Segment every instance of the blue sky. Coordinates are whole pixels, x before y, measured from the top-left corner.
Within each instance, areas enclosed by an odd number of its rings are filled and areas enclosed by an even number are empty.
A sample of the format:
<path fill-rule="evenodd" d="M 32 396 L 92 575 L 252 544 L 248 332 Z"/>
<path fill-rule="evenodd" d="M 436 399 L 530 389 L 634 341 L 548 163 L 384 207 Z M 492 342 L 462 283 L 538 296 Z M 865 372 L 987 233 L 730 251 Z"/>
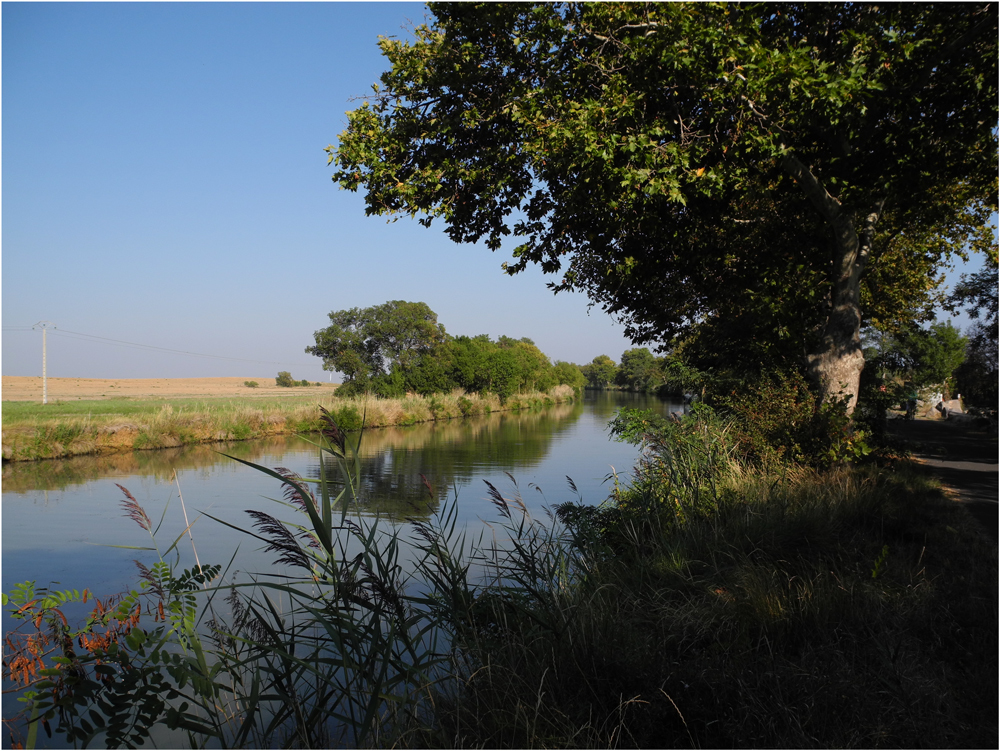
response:
<path fill-rule="evenodd" d="M 427 302 L 451 334 L 531 337 L 551 359 L 584 363 L 603 353 L 617 360 L 631 346 L 619 325 L 579 294 L 552 296 L 537 269 L 510 279 L 499 268 L 510 252 L 453 244 L 440 229 L 364 216 L 363 198 L 334 186 L 324 151 L 346 124 L 346 115 L 386 67 L 376 45 L 378 35 L 402 37 L 425 16 L 420 3 L 4 3 L 2 7 L 3 158 L 2 163 L 2 374 L 41 375 L 41 334 L 29 327 L 45 319 L 58 327 L 48 336 L 48 376 L 111 378 L 226 376 L 268 377 L 287 369 L 297 378 L 326 379 L 319 360 L 303 352 L 330 311 L 400 299 Z M 211 356 L 205 358 L 124 345 L 122 341 Z"/>

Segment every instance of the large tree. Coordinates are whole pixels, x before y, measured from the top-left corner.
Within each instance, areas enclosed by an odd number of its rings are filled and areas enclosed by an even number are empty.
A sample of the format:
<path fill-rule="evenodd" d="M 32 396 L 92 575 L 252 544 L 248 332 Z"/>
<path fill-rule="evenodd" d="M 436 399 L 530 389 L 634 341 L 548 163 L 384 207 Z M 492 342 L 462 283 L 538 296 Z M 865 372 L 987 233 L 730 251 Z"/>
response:
<path fill-rule="evenodd" d="M 633 348 L 622 353 L 621 361 L 615 376 L 615 383 L 625 388 L 637 391 L 645 391 L 650 390 L 662 384 L 663 380 L 661 372 L 655 357 L 647 348 Z"/>
<path fill-rule="evenodd" d="M 348 381 L 364 384 L 377 377 L 387 375 L 394 371 L 404 372 L 417 366 L 421 358 L 427 356 L 446 341 L 446 333 L 443 326 L 438 323 L 436 314 L 423 302 L 391 301 L 369 308 L 355 308 L 329 313 L 331 325 L 314 333 L 315 345 L 306 348 L 305 352 L 323 358 L 323 369 L 342 372 Z"/>
<path fill-rule="evenodd" d="M 516 273 L 532 262 L 561 277 L 551 285 L 557 290 L 579 288 L 623 322 L 634 341 L 668 343 L 702 325 L 779 342 L 807 367 L 826 398 L 846 391 L 852 409 L 863 363 L 859 332 L 866 319 L 890 327 L 924 314 L 940 263 L 971 244 L 980 248 L 993 242 L 987 219 L 996 206 L 997 5 L 993 4 L 780 4 L 654 3 L 498 4 L 431 4 L 433 23 L 416 28 L 414 41 L 380 40 L 390 66 L 372 100 L 349 114 L 349 126 L 329 153 L 337 168 L 334 179 L 349 190 L 365 189 L 368 213 L 421 215 L 425 225 L 440 217 L 453 240 L 498 248 L 508 234 L 522 238 L 506 271 Z"/>
<path fill-rule="evenodd" d="M 607 388 L 616 380 L 617 366 L 609 356 L 601 354 L 594 358 L 592 362 L 581 367 L 581 370 L 590 385 L 595 388 Z"/>

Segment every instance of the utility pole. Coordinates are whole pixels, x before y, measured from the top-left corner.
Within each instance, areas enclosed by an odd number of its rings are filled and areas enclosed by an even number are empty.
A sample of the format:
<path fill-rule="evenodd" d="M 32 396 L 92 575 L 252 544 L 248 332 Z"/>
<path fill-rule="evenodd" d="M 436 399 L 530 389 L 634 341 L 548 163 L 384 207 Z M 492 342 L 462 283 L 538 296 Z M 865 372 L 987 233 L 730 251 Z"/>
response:
<path fill-rule="evenodd" d="M 47 357 L 46 348 L 46 337 L 47 329 L 50 328 L 56 329 L 55 325 L 48 321 L 41 321 L 31 328 L 36 329 L 41 328 L 43 335 L 43 350 L 42 367 L 43 389 L 43 396 L 42 403 L 47 405 L 47 382 L 46 361 Z"/>

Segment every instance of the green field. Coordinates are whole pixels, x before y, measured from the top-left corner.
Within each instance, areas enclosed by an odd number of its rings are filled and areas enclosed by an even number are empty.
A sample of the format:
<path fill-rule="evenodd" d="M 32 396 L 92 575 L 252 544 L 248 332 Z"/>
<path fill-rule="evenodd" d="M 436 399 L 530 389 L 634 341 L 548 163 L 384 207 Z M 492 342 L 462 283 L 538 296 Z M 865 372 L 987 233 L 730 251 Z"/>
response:
<path fill-rule="evenodd" d="M 71 418 L 122 417 L 157 414 L 167 408 L 177 412 L 208 412 L 231 411 L 248 408 L 289 410 L 299 408 L 304 405 L 329 404 L 335 400 L 328 394 L 309 393 L 295 396 L 275 398 L 255 398 L 235 399 L 230 397 L 170 398 L 119 398 L 94 400 L 58 401 L 43 405 L 37 401 L 2 401 L 2 414 L 4 427 L 28 421 L 57 421 Z"/>

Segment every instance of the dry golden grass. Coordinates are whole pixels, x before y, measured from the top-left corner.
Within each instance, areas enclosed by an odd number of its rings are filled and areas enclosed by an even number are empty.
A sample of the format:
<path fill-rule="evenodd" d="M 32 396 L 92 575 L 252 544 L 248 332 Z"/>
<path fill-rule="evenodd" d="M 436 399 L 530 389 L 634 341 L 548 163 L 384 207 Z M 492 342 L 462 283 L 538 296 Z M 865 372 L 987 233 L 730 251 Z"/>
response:
<path fill-rule="evenodd" d="M 48 399 L 51 403 L 61 400 L 95 400 L 127 397 L 133 398 L 180 399 L 200 397 L 212 398 L 223 397 L 255 398 L 281 396 L 288 396 L 292 393 L 307 393 L 314 389 L 321 389 L 326 396 L 339 384 L 323 383 L 318 387 L 283 388 L 276 385 L 274 377 L 250 377 L 120 379 L 47 378 Z M 41 377 L 2 376 L 2 400 L 7 401 L 41 401 L 43 390 Z M 258 383 L 257 388 L 249 388 L 244 384 L 249 381 Z"/>
<path fill-rule="evenodd" d="M 256 389 L 244 388 L 239 398 L 132 398 L 124 395 L 115 399 L 55 401 L 45 405 L 31 402 L 5 401 L 3 411 L 3 459 L 19 461 L 141 449 L 166 448 L 204 442 L 254 439 L 274 435 L 318 430 L 319 405 L 337 413 L 345 409 L 355 411 L 357 420 L 369 427 L 407 426 L 417 423 L 488 413 L 506 409 L 536 408 L 573 400 L 572 388 L 558 387 L 550 394 L 535 393 L 515 395 L 503 406 L 495 395 L 464 394 L 460 391 L 428 397 L 409 395 L 397 400 L 368 397 L 337 398 L 333 389 L 315 387 L 277 388 L 266 392 L 263 399 Z"/>

